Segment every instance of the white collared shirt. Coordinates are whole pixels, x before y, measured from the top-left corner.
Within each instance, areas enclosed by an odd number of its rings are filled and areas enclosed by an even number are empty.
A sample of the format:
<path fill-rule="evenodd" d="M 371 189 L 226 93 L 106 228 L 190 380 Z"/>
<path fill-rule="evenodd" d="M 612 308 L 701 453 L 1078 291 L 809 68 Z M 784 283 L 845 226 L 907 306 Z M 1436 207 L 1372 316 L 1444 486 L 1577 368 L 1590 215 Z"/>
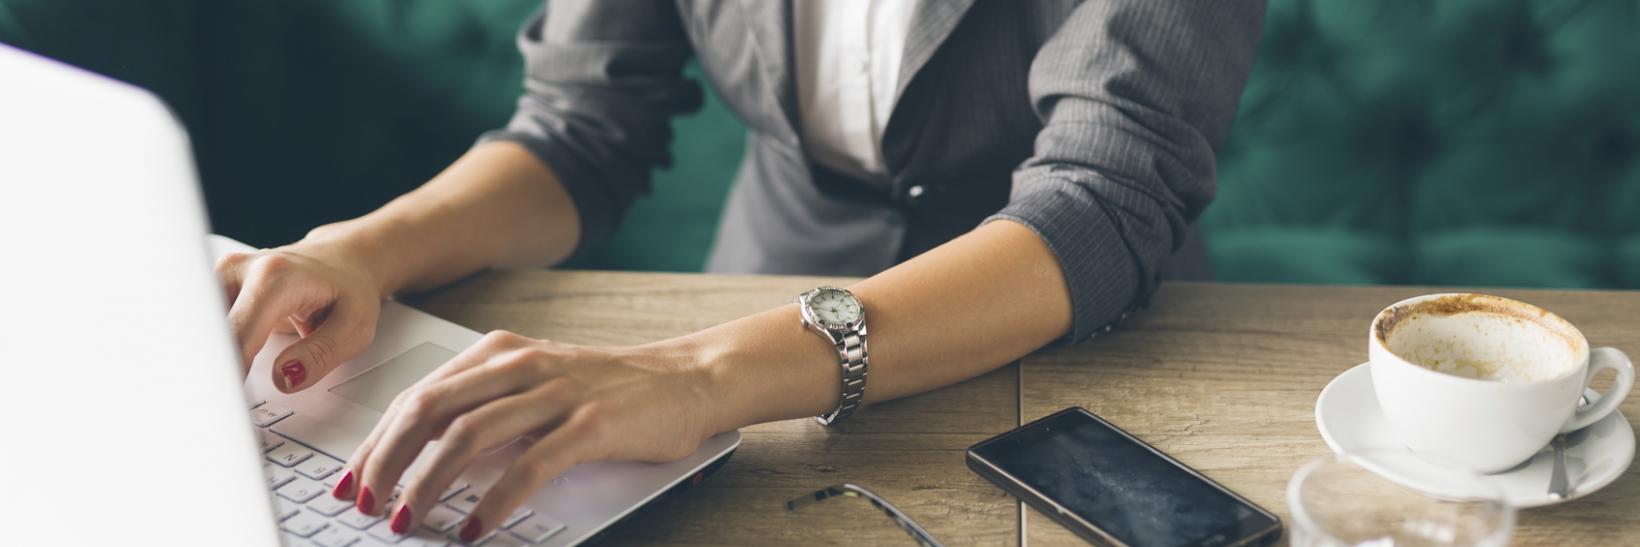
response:
<path fill-rule="evenodd" d="M 797 0 L 794 12 L 798 98 L 805 152 L 816 162 L 832 169 L 858 176 L 879 177 L 887 174 L 879 144 L 896 96 L 901 61 L 915 0 Z"/>

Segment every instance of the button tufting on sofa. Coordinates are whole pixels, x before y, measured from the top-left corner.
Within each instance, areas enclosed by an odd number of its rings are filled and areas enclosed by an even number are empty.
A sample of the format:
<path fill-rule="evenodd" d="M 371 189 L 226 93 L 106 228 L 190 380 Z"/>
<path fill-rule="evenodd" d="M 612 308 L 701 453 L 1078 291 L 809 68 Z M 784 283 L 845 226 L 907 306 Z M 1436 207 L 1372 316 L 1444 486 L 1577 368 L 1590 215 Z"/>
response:
<path fill-rule="evenodd" d="M 1228 145 L 1220 156 L 1219 195 L 1202 220 L 1219 277 L 1226 280 L 1261 281 L 1640 288 L 1640 91 L 1640 1 L 1552 2 L 1477 0 L 1426 2 L 1338 2 L 1330 0 L 1270 0 L 1264 41 Z"/>

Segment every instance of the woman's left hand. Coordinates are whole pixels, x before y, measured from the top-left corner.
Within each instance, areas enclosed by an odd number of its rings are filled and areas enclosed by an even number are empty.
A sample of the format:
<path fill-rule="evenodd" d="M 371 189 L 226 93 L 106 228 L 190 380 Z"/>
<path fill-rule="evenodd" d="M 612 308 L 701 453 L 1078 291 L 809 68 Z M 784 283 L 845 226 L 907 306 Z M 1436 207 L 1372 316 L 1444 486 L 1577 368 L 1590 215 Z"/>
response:
<path fill-rule="evenodd" d="M 689 455 L 716 430 L 710 373 L 691 353 L 675 346 L 607 348 L 566 345 L 496 330 L 398 396 L 373 431 L 354 453 L 333 495 L 339 498 L 355 497 L 359 511 L 376 516 L 406 470 L 430 441 L 440 441 L 419 476 L 409 478 L 389 524 L 396 533 L 410 533 L 439 501 L 438 497 L 480 454 L 521 437 L 536 439 L 484 495 L 459 532 L 464 541 L 482 537 L 549 481 L 578 463 L 602 460 L 669 462 Z"/>

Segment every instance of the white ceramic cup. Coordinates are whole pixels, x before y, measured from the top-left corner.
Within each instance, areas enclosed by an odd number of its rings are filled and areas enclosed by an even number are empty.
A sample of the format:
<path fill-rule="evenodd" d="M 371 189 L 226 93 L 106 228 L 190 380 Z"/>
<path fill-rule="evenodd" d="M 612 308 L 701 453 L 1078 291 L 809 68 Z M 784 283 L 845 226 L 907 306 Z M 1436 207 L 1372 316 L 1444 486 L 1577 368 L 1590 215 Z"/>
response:
<path fill-rule="evenodd" d="M 1381 311 L 1372 322 L 1369 339 L 1370 370 L 1380 407 L 1403 443 L 1414 453 L 1432 461 L 1462 465 L 1482 473 L 1496 473 L 1519 465 L 1543 448 L 1557 433 L 1573 431 L 1591 425 L 1616 409 L 1632 389 L 1635 369 L 1626 355 L 1613 347 L 1590 349 L 1584 336 L 1569 322 L 1536 306 L 1495 296 L 1461 293 L 1425 295 L 1404 300 Z M 1578 408 L 1578 402 L 1590 380 L 1602 368 L 1616 371 L 1616 381 L 1597 403 Z"/>

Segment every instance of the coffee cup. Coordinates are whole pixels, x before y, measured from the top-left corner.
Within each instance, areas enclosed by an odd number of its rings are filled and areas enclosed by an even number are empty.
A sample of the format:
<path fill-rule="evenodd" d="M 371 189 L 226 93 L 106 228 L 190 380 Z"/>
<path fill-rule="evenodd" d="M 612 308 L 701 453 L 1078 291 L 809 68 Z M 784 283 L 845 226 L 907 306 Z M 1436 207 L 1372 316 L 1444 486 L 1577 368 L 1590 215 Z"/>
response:
<path fill-rule="evenodd" d="M 1396 434 L 1410 451 L 1433 462 L 1461 465 L 1485 474 L 1511 469 L 1540 451 L 1555 435 L 1589 426 L 1615 410 L 1631 391 L 1635 369 L 1625 354 L 1613 347 L 1590 349 L 1586 338 L 1569 322 L 1546 310 L 1521 302 L 1489 295 L 1454 293 L 1419 296 L 1398 302 L 1381 311 L 1371 323 L 1369 343 L 1370 368 L 1378 402 Z M 1604 368 L 1617 372 L 1612 387 L 1593 404 L 1578 406 L 1588 382 Z"/>

